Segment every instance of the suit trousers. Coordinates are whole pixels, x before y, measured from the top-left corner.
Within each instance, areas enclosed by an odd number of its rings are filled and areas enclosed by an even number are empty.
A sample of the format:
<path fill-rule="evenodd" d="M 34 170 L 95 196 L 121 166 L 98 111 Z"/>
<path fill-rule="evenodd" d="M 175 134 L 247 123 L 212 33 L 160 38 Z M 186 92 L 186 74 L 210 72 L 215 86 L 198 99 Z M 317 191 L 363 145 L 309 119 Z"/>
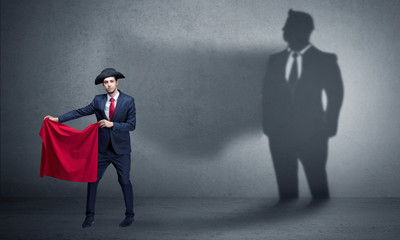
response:
<path fill-rule="evenodd" d="M 117 172 L 118 176 L 118 181 L 122 189 L 126 209 L 125 214 L 127 216 L 134 216 L 133 205 L 133 192 L 132 185 L 130 180 L 130 176 L 131 162 L 130 154 L 117 154 L 114 150 L 110 141 L 110 144 L 104 153 L 98 153 L 98 164 L 97 181 L 89 183 L 88 182 L 87 191 L 86 216 L 94 216 L 95 210 L 96 195 L 99 182 L 110 163 L 114 166 Z"/>
<path fill-rule="evenodd" d="M 328 137 L 318 133 L 307 137 L 297 135 L 292 132 L 287 132 L 277 136 L 269 137 L 270 148 L 278 185 L 280 199 L 284 200 L 289 199 L 298 198 L 299 194 L 298 187 L 298 160 L 302 163 L 308 183 L 313 199 L 325 199 L 329 198 L 329 193 L 326 169 L 328 146 Z"/>

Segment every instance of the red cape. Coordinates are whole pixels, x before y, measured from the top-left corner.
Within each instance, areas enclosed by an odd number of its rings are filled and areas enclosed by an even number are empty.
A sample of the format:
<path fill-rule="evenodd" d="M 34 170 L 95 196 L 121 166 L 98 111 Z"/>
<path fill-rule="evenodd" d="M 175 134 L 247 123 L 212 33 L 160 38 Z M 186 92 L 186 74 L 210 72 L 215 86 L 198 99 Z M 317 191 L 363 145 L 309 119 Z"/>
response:
<path fill-rule="evenodd" d="M 41 178 L 45 175 L 64 180 L 79 182 L 97 182 L 98 149 L 98 124 L 96 123 L 89 126 L 84 131 L 79 131 L 63 124 L 52 121 L 48 119 L 45 119 L 39 134 L 43 142 L 42 146 L 42 150 L 40 174 Z"/>

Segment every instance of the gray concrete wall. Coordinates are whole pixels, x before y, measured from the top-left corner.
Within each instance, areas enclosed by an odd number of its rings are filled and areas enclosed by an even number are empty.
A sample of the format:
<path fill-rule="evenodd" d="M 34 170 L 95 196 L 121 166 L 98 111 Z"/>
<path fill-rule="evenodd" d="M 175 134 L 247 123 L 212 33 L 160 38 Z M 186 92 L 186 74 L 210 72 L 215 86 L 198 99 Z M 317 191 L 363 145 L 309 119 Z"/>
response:
<path fill-rule="evenodd" d="M 39 178 L 41 142 L 38 134 L 45 114 L 58 115 L 90 103 L 95 94 L 103 93 L 103 87 L 94 85 L 94 78 L 104 67 L 114 67 L 126 75 L 128 79 L 120 81 L 119 89 L 136 98 L 137 110 L 137 130 L 132 133 L 132 177 L 136 196 L 226 196 L 277 197 L 275 177 L 268 146 L 268 139 L 263 135 L 261 127 L 261 88 L 268 57 L 285 47 L 281 30 L 289 8 L 309 12 L 314 18 L 316 28 L 311 40 L 318 48 L 338 55 L 345 87 L 345 97 L 340 119 L 338 135 L 331 140 L 327 168 L 332 197 L 400 197 L 400 163 L 399 92 L 400 60 L 399 1 L 211 1 L 77 1 L 6 1 L 2 0 L 1 8 L 1 197 L 41 196 L 52 197 L 85 196 L 86 187 L 84 183 L 67 182 L 47 177 Z M 121 195 L 114 168 L 109 167 L 99 188 L 99 196 Z M 95 116 L 70 121 L 67 125 L 80 129 L 95 122 Z M 300 181 L 301 196 L 310 196 L 301 168 Z"/>

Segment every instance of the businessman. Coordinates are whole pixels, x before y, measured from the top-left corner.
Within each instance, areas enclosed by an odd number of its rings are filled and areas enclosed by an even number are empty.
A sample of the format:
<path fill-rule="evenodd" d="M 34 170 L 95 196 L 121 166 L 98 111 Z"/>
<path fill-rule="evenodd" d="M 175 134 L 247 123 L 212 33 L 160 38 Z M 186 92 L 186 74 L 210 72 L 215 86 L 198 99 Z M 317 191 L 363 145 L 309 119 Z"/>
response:
<path fill-rule="evenodd" d="M 288 17 L 283 28 L 283 38 L 289 46 L 282 51 L 272 55 L 269 60 L 263 91 L 263 129 L 269 140 L 269 144 L 277 180 L 280 199 L 282 201 L 297 199 L 299 195 L 298 186 L 298 160 L 302 163 L 312 196 L 314 200 L 329 199 L 329 193 L 326 166 L 328 150 L 328 139 L 336 135 L 337 131 L 339 114 L 343 99 L 343 85 L 336 55 L 322 52 L 310 43 L 310 36 L 315 26 L 312 17 L 307 13 L 289 10 Z M 325 92 L 327 101 L 326 108 L 323 103 L 323 92 Z"/>
<path fill-rule="evenodd" d="M 124 219 L 120 224 L 121 227 L 126 227 L 134 223 L 133 199 L 133 192 L 130 178 L 131 160 L 130 156 L 131 148 L 129 131 L 133 131 L 136 126 L 136 113 L 134 99 L 118 90 L 118 79 L 126 77 L 123 74 L 112 68 L 106 68 L 99 74 L 95 80 L 95 84 L 102 84 L 108 94 L 97 95 L 91 103 L 85 107 L 66 113 L 58 117 L 46 116 L 45 118 L 58 122 L 64 122 L 88 115 L 95 114 L 100 127 L 98 135 L 98 162 L 97 181 L 88 183 L 87 192 L 86 217 L 82 225 L 83 228 L 90 227 L 94 222 L 96 195 L 98 184 L 106 169 L 110 163 L 116 168 L 118 176 L 118 180 L 123 192 L 126 210 Z"/>

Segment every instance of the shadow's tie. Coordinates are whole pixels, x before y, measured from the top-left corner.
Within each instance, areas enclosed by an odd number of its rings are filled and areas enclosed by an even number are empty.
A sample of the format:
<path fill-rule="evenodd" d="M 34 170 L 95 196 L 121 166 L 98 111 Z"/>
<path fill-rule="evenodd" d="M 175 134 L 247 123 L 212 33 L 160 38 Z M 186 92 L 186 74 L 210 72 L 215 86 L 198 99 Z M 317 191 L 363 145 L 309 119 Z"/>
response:
<path fill-rule="evenodd" d="M 291 89 L 295 89 L 294 88 L 298 79 L 298 66 L 297 61 L 298 53 L 295 52 L 292 54 L 293 60 L 294 58 L 290 73 L 289 77 L 289 81 L 288 82 Z"/>

